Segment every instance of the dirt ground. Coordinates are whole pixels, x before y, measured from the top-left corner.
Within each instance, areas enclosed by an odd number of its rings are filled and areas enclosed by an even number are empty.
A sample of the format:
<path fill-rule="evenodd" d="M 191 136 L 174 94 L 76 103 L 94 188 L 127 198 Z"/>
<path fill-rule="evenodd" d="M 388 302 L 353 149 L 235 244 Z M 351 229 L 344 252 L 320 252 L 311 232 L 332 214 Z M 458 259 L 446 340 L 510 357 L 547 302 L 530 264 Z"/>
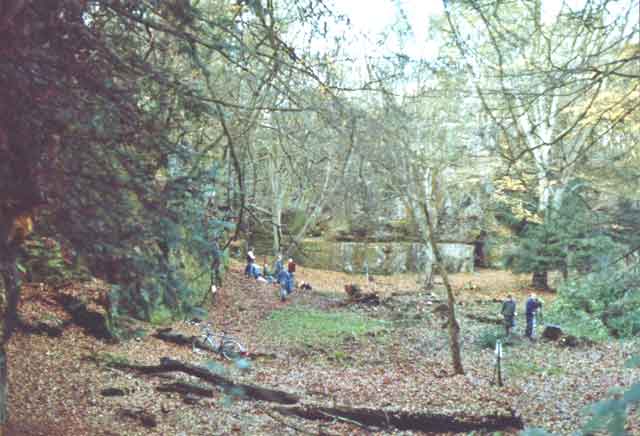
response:
<path fill-rule="evenodd" d="M 300 396 L 306 406 L 345 406 L 412 413 L 435 413 L 451 416 L 477 416 L 510 413 L 522 418 L 526 426 L 543 427 L 558 434 L 570 434 L 584 421 L 583 407 L 605 396 L 613 386 L 627 386 L 638 380 L 639 370 L 624 368 L 624 364 L 639 342 L 615 342 L 567 348 L 542 341 L 531 343 L 517 338 L 505 354 L 505 387 L 494 385 L 493 351 L 478 346 L 478 337 L 500 327 L 476 321 L 472 316 L 496 317 L 500 304 L 494 301 L 511 292 L 522 302 L 529 291 L 526 278 L 501 271 L 483 270 L 475 273 L 451 275 L 458 296 L 463 362 L 467 374 L 453 376 L 445 328 L 429 299 L 444 298 L 443 290 L 437 286 L 434 296 L 425 297 L 416 275 L 375 278 L 375 286 L 385 302 L 379 306 L 345 306 L 344 284 L 355 283 L 371 288 L 363 277 L 299 268 L 297 279 L 313 283 L 313 292 L 295 292 L 287 302 L 279 302 L 275 288 L 243 277 L 241 264 L 235 264 L 210 313 L 214 327 L 230 332 L 250 349 L 252 357 L 248 368 L 192 352 L 191 347 L 171 344 L 150 335 L 117 345 L 99 341 L 76 326 L 67 327 L 61 337 L 17 332 L 9 344 L 10 420 L 8 435 L 176 435 L 279 434 L 444 434 L 437 429 L 366 428 L 350 420 L 333 417 L 317 421 L 282 415 L 273 403 L 238 399 L 215 388 L 212 397 L 192 399 L 178 393 L 158 392 L 160 384 L 198 381 L 181 373 L 140 375 L 109 365 L 114 362 L 157 365 L 163 357 L 205 366 L 234 381 L 286 391 Z M 387 325 L 382 332 L 349 337 L 329 347 L 295 344 L 264 329 L 264 321 L 277 311 L 294 308 L 352 314 Z M 31 287 L 21 308 L 24 312 L 57 310 L 44 291 Z M 187 335 L 198 333 L 198 328 L 178 320 L 170 327 Z M 106 388 L 119 388 L 124 395 L 105 396 Z M 140 416 L 152 416 L 154 425 L 146 428 Z M 640 430 L 635 420 L 629 428 L 632 432 Z"/>

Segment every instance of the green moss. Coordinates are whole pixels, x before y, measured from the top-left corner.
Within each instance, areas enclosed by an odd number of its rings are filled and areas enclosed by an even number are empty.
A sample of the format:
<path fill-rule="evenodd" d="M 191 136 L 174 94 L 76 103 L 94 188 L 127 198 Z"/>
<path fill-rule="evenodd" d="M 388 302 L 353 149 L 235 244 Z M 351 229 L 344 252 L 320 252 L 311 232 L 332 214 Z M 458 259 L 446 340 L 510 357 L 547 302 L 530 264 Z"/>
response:
<path fill-rule="evenodd" d="M 318 239 L 308 239 L 303 241 L 294 255 L 300 264 L 305 266 L 310 267 L 328 270 L 341 270 L 341 266 L 342 260 L 337 249 L 338 244 Z"/>
<path fill-rule="evenodd" d="M 211 278 L 211 273 L 210 266 L 186 251 L 181 250 L 172 254 L 172 262 L 176 265 L 180 265 L 180 271 L 184 277 L 184 282 L 188 284 L 192 291 L 187 295 L 181 295 L 181 302 L 188 306 L 195 306 L 200 304 L 205 298 L 210 286 Z"/>
<path fill-rule="evenodd" d="M 159 305 L 151 312 L 149 318 L 149 322 L 154 325 L 165 325 L 169 323 L 173 320 L 174 316 L 173 312 L 165 306 Z"/>

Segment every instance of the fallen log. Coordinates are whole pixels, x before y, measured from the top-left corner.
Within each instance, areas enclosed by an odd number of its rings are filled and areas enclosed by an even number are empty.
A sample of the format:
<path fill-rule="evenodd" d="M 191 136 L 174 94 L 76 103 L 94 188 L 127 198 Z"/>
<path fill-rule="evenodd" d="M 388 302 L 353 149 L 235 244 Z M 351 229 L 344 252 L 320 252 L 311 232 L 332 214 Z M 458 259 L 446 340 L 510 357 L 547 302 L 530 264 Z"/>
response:
<path fill-rule="evenodd" d="M 380 300 L 377 294 L 371 293 L 366 293 L 354 298 L 349 299 L 349 303 L 361 304 L 372 305 L 376 305 L 376 306 L 380 304 Z"/>
<path fill-rule="evenodd" d="M 261 360 L 259 359 L 268 360 L 275 360 L 279 358 L 279 356 L 274 353 L 269 353 L 257 351 L 252 351 L 249 355 L 248 357 L 252 360 Z"/>
<path fill-rule="evenodd" d="M 481 315 L 473 314 L 465 314 L 465 317 L 469 319 L 484 323 L 494 324 L 496 325 L 500 325 L 504 324 L 504 319 L 502 318 L 493 317 Z"/>
<path fill-rule="evenodd" d="M 219 387 L 226 393 L 244 399 L 248 399 L 271 402 L 282 404 L 294 404 L 298 403 L 300 399 L 297 395 L 282 391 L 246 384 L 236 383 L 231 380 L 212 372 L 205 368 L 185 363 L 168 358 L 162 358 L 159 365 L 139 365 L 117 362 L 113 362 L 109 365 L 118 369 L 128 370 L 144 374 L 159 374 L 169 372 L 180 372 L 197 377 L 203 380 Z"/>
<path fill-rule="evenodd" d="M 118 411 L 118 416 L 125 418 L 129 418 L 140 422 L 144 427 L 148 428 L 152 428 L 157 426 L 157 421 L 156 416 L 142 409 L 129 409 L 123 408 Z"/>
<path fill-rule="evenodd" d="M 189 394 L 196 395 L 201 397 L 214 398 L 214 393 L 212 389 L 201 386 L 195 384 L 183 382 L 175 382 L 161 385 L 155 388 L 159 392 L 173 392 L 185 395 Z"/>
<path fill-rule="evenodd" d="M 180 333 L 175 332 L 170 328 L 166 328 L 162 329 L 158 329 L 152 336 L 162 340 L 180 345 L 184 345 L 192 347 L 194 346 L 200 349 L 216 353 L 217 351 L 214 347 L 198 338 L 197 336 L 187 336 Z"/>
<path fill-rule="evenodd" d="M 454 415 L 419 413 L 413 413 L 405 411 L 389 411 L 377 409 L 340 407 L 298 406 L 292 407 L 278 407 L 274 409 L 285 416 L 295 416 L 311 420 L 318 420 L 337 419 L 367 427 L 374 427 L 385 429 L 393 427 L 399 430 L 433 432 L 443 432 L 464 433 L 476 431 L 498 431 L 519 430 L 524 428 L 524 422 L 512 411 L 508 414 L 501 415 L 497 414 L 479 416 L 465 415 Z"/>
<path fill-rule="evenodd" d="M 19 319 L 17 327 L 26 333 L 31 334 L 46 335 L 50 337 L 60 337 L 67 326 L 71 324 L 71 321 L 61 322 L 57 322 L 55 321 L 51 322 L 40 320 L 33 322 L 29 322 Z"/>

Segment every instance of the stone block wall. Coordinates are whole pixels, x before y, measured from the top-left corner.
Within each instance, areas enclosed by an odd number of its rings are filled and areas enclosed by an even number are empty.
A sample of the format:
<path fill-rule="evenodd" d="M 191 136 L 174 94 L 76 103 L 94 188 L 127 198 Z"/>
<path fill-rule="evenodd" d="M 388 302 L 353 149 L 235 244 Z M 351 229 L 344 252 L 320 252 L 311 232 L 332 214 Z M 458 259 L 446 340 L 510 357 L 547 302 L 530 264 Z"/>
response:
<path fill-rule="evenodd" d="M 407 272 L 420 272 L 424 270 L 425 264 L 434 262 L 434 256 L 429 246 L 423 243 L 405 242 L 372 243 L 362 242 L 336 242 L 317 239 L 307 239 L 301 243 L 299 250 L 294 255 L 300 264 L 307 267 L 337 271 L 361 273 L 368 269 L 369 273 L 386 275 Z M 439 247 L 443 255 L 446 267 L 449 272 L 471 272 L 474 268 L 474 248 L 473 244 L 453 243 L 441 243 Z"/>

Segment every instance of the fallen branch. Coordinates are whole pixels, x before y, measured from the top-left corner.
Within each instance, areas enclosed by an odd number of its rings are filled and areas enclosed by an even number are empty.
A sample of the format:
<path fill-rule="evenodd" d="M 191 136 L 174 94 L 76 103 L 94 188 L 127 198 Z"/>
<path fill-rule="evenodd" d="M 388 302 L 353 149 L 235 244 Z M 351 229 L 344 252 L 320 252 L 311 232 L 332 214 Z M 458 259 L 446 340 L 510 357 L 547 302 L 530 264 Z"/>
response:
<path fill-rule="evenodd" d="M 240 398 L 279 403 L 280 404 L 295 404 L 299 402 L 300 398 L 296 395 L 282 391 L 245 384 L 236 383 L 224 377 L 214 373 L 205 368 L 185 363 L 175 360 L 167 358 L 162 358 L 160 365 L 155 366 L 139 365 L 116 362 L 110 363 L 111 366 L 144 374 L 159 374 L 169 372 L 182 372 L 199 378 L 214 385 L 218 386 L 226 393 Z"/>
<path fill-rule="evenodd" d="M 368 293 L 363 292 L 357 284 L 349 284 L 344 286 L 345 292 L 348 296 L 347 304 L 352 303 L 361 304 L 380 305 L 380 300 L 377 294 L 372 292 Z"/>
<path fill-rule="evenodd" d="M 203 341 L 199 338 L 195 336 L 186 336 L 182 334 L 175 332 L 170 328 L 166 328 L 157 330 L 152 336 L 162 340 L 180 345 L 185 345 L 190 347 L 194 346 L 197 348 L 213 352 L 217 352 L 217 350 L 209 344 Z"/>
<path fill-rule="evenodd" d="M 450 432 L 457 433 L 465 433 L 475 431 L 505 431 L 524 428 L 524 424 L 521 418 L 516 416 L 512 410 L 510 415 L 500 415 L 496 414 L 480 416 L 460 415 L 456 416 L 452 415 L 421 413 L 412 413 L 404 411 L 390 411 L 362 408 L 334 407 L 300 406 L 293 407 L 277 407 L 275 410 L 284 415 L 291 416 L 296 416 L 312 420 L 323 420 L 340 417 L 346 422 L 357 423 L 361 426 L 374 427 L 385 429 L 392 427 L 401 430 Z"/>

